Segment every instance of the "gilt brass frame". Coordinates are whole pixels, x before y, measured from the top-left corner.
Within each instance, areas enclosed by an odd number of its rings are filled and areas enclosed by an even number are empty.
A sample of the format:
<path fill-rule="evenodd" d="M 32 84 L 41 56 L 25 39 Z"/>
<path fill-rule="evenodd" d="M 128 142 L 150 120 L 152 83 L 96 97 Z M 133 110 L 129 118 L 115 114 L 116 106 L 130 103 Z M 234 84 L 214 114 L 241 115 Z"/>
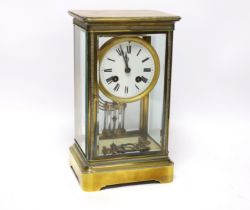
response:
<path fill-rule="evenodd" d="M 108 163 L 109 158 L 99 158 L 95 153 L 94 148 L 96 144 L 95 140 L 97 135 L 97 118 L 98 96 L 98 90 L 99 92 L 96 70 L 98 60 L 97 59 L 98 40 L 97 38 L 99 35 L 110 36 L 125 34 L 131 35 L 142 34 L 142 32 L 141 31 L 125 32 L 117 31 L 119 32 L 101 31 L 96 32 L 94 31 L 86 31 L 87 38 L 88 42 L 87 51 L 88 74 L 87 97 L 86 99 L 87 103 L 87 111 L 88 109 L 87 117 L 86 132 L 87 130 L 86 149 L 86 156 L 90 163 L 94 163 L 100 161 L 107 161 Z M 168 153 L 167 148 L 168 143 L 167 142 L 169 118 L 170 91 L 171 72 L 172 40 L 173 31 L 168 31 L 164 33 L 161 31 L 151 31 L 150 33 L 154 34 L 161 33 L 166 34 L 167 38 L 166 43 L 166 58 L 165 63 L 164 94 L 164 99 L 163 103 L 166 108 L 164 111 L 164 123 L 162 135 L 162 144 L 163 150 L 156 155 L 163 156 L 167 156 Z M 128 157 L 121 156 L 116 158 L 117 161 Z M 149 159 L 156 154 L 146 155 Z M 140 156 L 144 158 L 144 155 Z M 143 34 L 146 33 L 144 30 Z"/>
<path fill-rule="evenodd" d="M 88 65 L 86 70 L 88 73 L 86 93 L 87 106 L 86 141 L 86 153 L 84 154 L 77 142 L 70 148 L 70 164 L 76 174 L 83 189 L 87 191 L 93 191 L 98 190 L 104 186 L 114 184 L 143 181 L 148 180 L 156 180 L 160 182 L 170 182 L 173 178 L 173 162 L 169 159 L 168 152 L 169 115 L 172 60 L 173 34 L 175 21 L 179 21 L 180 17 L 176 16 L 158 19 L 150 18 L 144 21 L 140 21 L 140 18 L 117 18 L 114 20 L 107 18 L 101 18 L 89 21 L 70 12 L 74 19 L 74 24 L 86 30 L 87 46 L 87 61 Z M 164 86 L 163 107 L 166 107 L 163 111 L 162 150 L 156 153 L 137 155 L 119 156 L 110 158 L 98 157 L 95 152 L 98 128 L 97 118 L 98 98 L 98 77 L 97 73 L 98 59 L 98 36 L 103 36 L 140 35 L 143 34 L 166 34 L 166 40 Z M 99 184 L 93 179 L 99 179 Z M 140 104 L 148 103 L 147 100 Z M 159 176 L 155 171 L 159 170 Z M 108 176 L 112 179 L 104 178 Z"/>

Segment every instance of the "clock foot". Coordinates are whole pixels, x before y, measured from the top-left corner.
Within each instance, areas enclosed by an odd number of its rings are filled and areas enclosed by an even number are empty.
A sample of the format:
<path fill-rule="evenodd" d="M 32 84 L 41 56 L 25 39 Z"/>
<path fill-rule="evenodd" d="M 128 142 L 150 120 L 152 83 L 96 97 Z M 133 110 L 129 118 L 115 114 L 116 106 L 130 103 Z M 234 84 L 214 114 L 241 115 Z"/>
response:
<path fill-rule="evenodd" d="M 157 181 L 161 183 L 167 183 L 173 181 L 173 163 L 167 158 L 159 159 L 159 160 L 143 162 L 139 161 L 134 161 L 129 164 L 120 163 L 112 164 L 112 168 L 110 165 L 89 166 L 87 161 L 80 151 L 77 145 L 75 143 L 70 149 L 70 164 L 77 178 L 82 189 L 89 192 L 94 191 L 98 191 L 107 186 L 131 183 L 135 183 L 149 181 Z"/>

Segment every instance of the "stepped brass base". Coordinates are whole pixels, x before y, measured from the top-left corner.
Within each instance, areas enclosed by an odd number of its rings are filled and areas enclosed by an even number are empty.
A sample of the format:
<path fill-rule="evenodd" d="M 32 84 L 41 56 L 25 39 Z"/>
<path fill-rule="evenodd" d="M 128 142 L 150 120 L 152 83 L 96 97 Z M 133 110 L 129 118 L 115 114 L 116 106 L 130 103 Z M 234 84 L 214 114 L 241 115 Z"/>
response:
<path fill-rule="evenodd" d="M 173 181 L 173 163 L 169 161 L 140 162 L 127 163 L 110 165 L 100 166 L 88 166 L 86 160 L 80 152 L 76 144 L 74 144 L 70 149 L 70 164 L 78 180 L 80 185 L 84 191 L 97 191 L 106 186 L 121 184 L 148 181 L 157 181 L 161 183 L 167 183 Z"/>

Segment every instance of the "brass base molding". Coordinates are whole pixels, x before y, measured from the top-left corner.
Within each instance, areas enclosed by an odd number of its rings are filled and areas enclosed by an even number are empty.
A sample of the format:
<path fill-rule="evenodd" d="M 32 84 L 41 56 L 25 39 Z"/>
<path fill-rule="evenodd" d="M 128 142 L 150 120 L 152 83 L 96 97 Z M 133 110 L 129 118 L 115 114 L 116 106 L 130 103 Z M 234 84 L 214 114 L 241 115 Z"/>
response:
<path fill-rule="evenodd" d="M 126 163 L 122 163 L 115 165 L 88 166 L 86 159 L 84 157 L 79 150 L 77 145 L 75 144 L 70 147 L 70 165 L 74 172 L 78 180 L 81 187 L 84 191 L 98 191 L 107 186 L 114 185 L 130 183 L 142 182 L 147 181 L 157 181 L 161 183 L 167 183 L 173 181 L 173 162 L 169 161 L 138 162 L 131 162 L 130 164 Z"/>

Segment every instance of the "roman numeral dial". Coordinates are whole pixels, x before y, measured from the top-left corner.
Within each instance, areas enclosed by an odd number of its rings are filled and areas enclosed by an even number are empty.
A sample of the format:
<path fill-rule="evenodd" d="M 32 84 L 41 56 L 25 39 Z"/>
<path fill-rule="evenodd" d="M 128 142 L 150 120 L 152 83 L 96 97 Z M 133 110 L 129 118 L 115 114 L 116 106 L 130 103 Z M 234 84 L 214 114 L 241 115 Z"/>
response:
<path fill-rule="evenodd" d="M 159 61 L 157 53 L 151 45 L 143 39 L 135 37 L 121 37 L 117 38 L 113 38 L 106 42 L 100 50 L 99 63 L 99 86 L 101 91 L 108 97 L 114 101 L 123 102 L 131 102 L 139 99 L 143 97 L 151 91 L 154 87 L 157 81 L 159 74 Z"/>

